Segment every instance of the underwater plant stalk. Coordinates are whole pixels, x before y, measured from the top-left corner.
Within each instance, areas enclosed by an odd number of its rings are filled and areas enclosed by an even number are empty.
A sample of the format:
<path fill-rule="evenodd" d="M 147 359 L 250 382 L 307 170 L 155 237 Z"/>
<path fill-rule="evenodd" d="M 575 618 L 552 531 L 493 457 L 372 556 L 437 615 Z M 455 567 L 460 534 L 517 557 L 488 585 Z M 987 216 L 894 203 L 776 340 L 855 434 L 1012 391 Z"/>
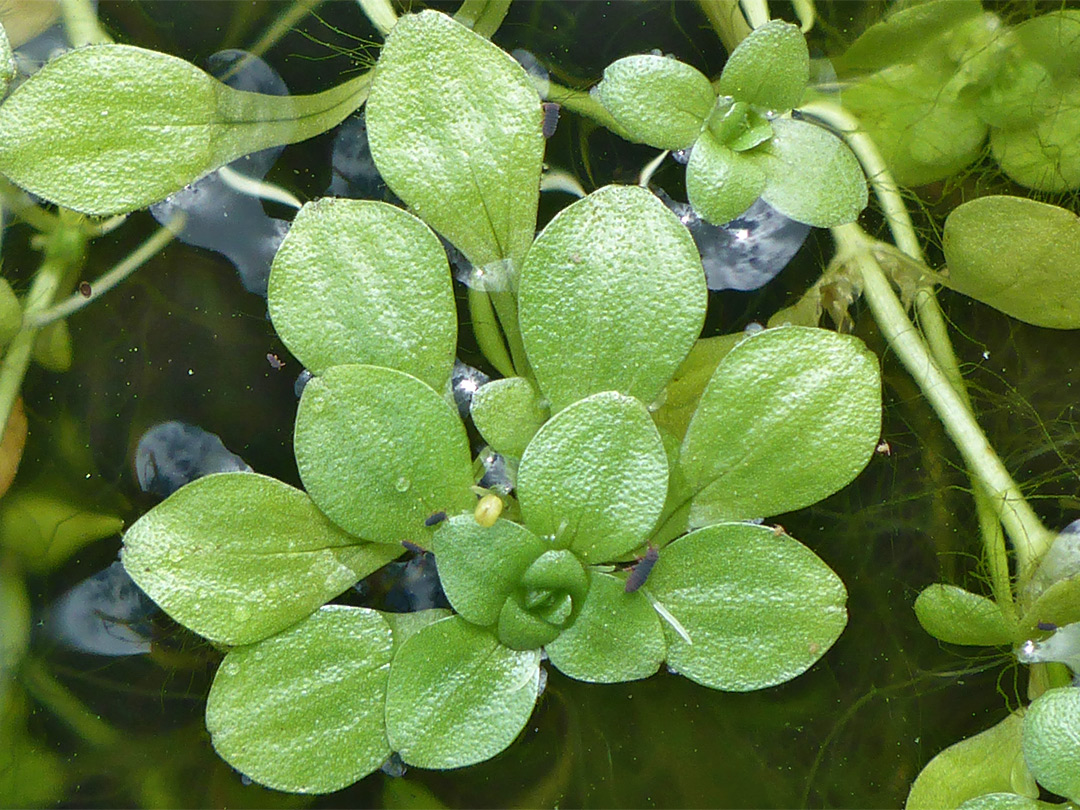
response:
<path fill-rule="evenodd" d="M 99 22 L 95 6 L 88 0 L 60 0 L 61 13 L 65 31 L 73 47 L 78 47 L 95 44 L 111 44 L 114 40 L 104 31 Z"/>
<path fill-rule="evenodd" d="M 698 0 L 698 5 L 720 39 L 729 54 L 752 30 L 742 12 L 738 0 Z"/>
<path fill-rule="evenodd" d="M 116 730 L 94 714 L 52 675 L 41 661 L 35 658 L 27 658 L 20 668 L 19 679 L 28 693 L 38 702 L 69 727 L 83 740 L 95 747 L 109 747 L 121 742 L 121 736 Z"/>
<path fill-rule="evenodd" d="M 908 317 L 889 280 L 873 254 L 872 241 L 857 224 L 849 224 L 832 228 L 838 248 L 838 258 L 859 271 L 864 283 L 863 293 L 884 336 L 925 395 L 959 450 L 975 480 L 986 492 L 1015 548 L 1021 583 L 1029 576 L 1056 536 L 1042 524 L 995 452 L 964 399 L 940 367 L 919 331 Z"/>
<path fill-rule="evenodd" d="M 380 34 L 385 37 L 397 22 L 397 14 L 388 0 L 355 0 Z"/>

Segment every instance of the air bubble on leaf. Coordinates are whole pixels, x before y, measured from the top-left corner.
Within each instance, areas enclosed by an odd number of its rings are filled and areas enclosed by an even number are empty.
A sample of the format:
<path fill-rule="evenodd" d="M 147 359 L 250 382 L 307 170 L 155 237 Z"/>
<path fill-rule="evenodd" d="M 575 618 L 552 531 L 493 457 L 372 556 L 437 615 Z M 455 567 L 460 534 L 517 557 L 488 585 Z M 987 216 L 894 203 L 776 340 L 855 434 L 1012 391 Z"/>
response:
<path fill-rule="evenodd" d="M 159 610 L 129 577 L 121 562 L 117 561 L 68 590 L 47 608 L 44 621 L 45 634 L 65 647 L 81 652 L 105 656 L 127 656 L 149 653 L 153 628 L 147 620 Z"/>
<path fill-rule="evenodd" d="M 407 771 L 407 766 L 397 752 L 392 752 L 385 762 L 381 765 L 380 770 L 385 774 L 393 778 L 399 778 L 404 776 Z"/>
<path fill-rule="evenodd" d="M 271 263 L 291 223 L 267 216 L 259 199 L 240 192 L 224 180 L 220 172 L 216 171 L 149 208 L 158 223 L 166 224 L 181 212 L 185 217 L 185 223 L 177 238 L 186 244 L 213 250 L 227 257 L 235 265 L 245 289 L 265 297 Z M 237 89 L 273 95 L 288 95 L 287 87 L 277 74 L 263 60 L 239 50 L 228 50 L 212 55 L 208 61 L 212 71 L 226 76 L 224 83 Z M 273 147 L 237 159 L 228 165 L 229 169 L 257 180 L 262 178 L 280 155 L 282 147 Z M 236 64 L 242 65 L 235 73 L 225 75 Z"/>
<path fill-rule="evenodd" d="M 750 291 L 761 288 L 779 274 L 799 250 L 809 234 L 810 226 L 787 218 L 759 198 L 743 215 L 723 225 L 714 226 L 700 218 L 688 204 L 675 201 L 660 189 L 656 194 L 689 230 L 698 248 L 705 270 L 708 289 L 715 291 L 726 290 Z"/>
<path fill-rule="evenodd" d="M 484 468 L 484 474 L 478 483 L 479 486 L 501 495 L 507 495 L 515 488 L 517 468 L 504 456 L 495 452 L 489 447 L 485 447 L 481 452 L 479 457 Z"/>
<path fill-rule="evenodd" d="M 136 476 L 140 487 L 143 491 L 166 497 L 188 483 L 210 473 L 243 471 L 250 472 L 252 468 L 241 458 L 228 450 L 218 436 L 197 426 L 176 421 L 170 421 L 155 425 L 146 431 L 139 440 L 134 461 Z"/>
<path fill-rule="evenodd" d="M 674 151 L 671 153 L 671 157 L 678 163 L 685 165 L 689 162 L 692 150 L 692 147 L 686 147 L 686 148 Z"/>
<path fill-rule="evenodd" d="M 547 70 L 531 52 L 520 48 L 512 50 L 510 55 L 525 69 L 542 99 L 546 99 L 550 91 L 550 76 Z"/>
<path fill-rule="evenodd" d="M 744 328 L 744 333 L 748 335 L 756 334 L 764 330 L 765 328 L 761 323 L 753 321 L 747 324 Z"/>
<path fill-rule="evenodd" d="M 489 376 L 483 372 L 456 359 L 455 360 L 451 376 L 451 384 L 454 400 L 461 418 L 465 419 L 470 413 L 472 397 L 479 388 L 490 380 Z"/>
<path fill-rule="evenodd" d="M 1016 656 L 1019 661 L 1026 664 L 1056 662 L 1066 664 L 1076 677 L 1080 677 L 1080 621 L 1060 627 L 1048 638 L 1042 641 L 1028 640 L 1017 649 Z"/>
<path fill-rule="evenodd" d="M 307 384 L 314 376 L 309 370 L 305 368 L 298 375 L 294 383 L 294 390 L 295 396 L 299 399 L 301 396 L 303 391 Z"/>

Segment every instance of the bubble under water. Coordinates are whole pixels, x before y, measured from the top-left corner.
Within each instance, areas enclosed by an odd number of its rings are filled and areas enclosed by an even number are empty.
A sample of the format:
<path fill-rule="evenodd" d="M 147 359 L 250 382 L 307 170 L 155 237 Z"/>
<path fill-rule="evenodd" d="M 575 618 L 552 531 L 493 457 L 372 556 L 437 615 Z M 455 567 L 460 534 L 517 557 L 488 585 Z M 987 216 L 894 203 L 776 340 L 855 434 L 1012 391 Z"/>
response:
<path fill-rule="evenodd" d="M 227 449 L 220 437 L 197 426 L 177 421 L 170 421 L 155 425 L 146 431 L 139 440 L 135 456 L 135 472 L 140 487 L 143 491 L 166 497 L 188 483 L 211 473 L 240 471 L 249 473 L 252 468 L 240 457 Z"/>

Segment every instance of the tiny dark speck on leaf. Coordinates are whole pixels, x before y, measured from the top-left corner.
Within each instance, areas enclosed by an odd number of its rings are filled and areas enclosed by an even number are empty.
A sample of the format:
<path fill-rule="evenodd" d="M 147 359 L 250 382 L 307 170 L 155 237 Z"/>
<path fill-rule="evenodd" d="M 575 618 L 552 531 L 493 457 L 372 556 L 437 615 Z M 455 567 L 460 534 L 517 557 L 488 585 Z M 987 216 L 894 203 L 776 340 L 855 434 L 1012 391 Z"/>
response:
<path fill-rule="evenodd" d="M 424 553 L 424 549 L 418 545 L 407 540 L 403 540 L 401 543 L 403 547 L 410 551 L 414 553 Z"/>
<path fill-rule="evenodd" d="M 625 583 L 624 591 L 631 594 L 643 586 L 658 559 L 658 550 L 654 548 L 649 548 L 646 553 L 641 559 L 633 568 Z"/>
<path fill-rule="evenodd" d="M 446 511 L 439 511 L 434 513 L 425 519 L 425 526 L 430 527 L 434 526 L 446 520 L 447 516 Z"/>
<path fill-rule="evenodd" d="M 543 113 L 542 134 L 545 139 L 551 138 L 555 132 L 558 124 L 560 111 L 560 105 L 553 102 L 542 102 Z"/>
<path fill-rule="evenodd" d="M 78 288 L 81 295 L 88 298 L 92 295 L 92 290 L 90 283 L 84 280 L 79 283 Z"/>

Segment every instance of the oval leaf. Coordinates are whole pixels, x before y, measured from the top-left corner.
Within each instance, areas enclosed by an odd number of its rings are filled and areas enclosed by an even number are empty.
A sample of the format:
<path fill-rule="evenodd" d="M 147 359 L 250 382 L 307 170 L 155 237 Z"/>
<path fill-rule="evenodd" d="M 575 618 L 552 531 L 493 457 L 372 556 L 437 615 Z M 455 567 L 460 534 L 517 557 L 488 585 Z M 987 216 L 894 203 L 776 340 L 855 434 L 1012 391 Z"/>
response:
<path fill-rule="evenodd" d="M 538 650 L 515 651 L 501 645 L 491 633 L 456 616 L 430 624 L 409 638 L 395 656 L 391 670 L 386 709 L 387 730 L 392 748 L 410 765 L 434 769 L 457 768 L 490 759 L 510 745 L 527 722 L 537 699 L 540 655 Z"/>
<path fill-rule="evenodd" d="M 315 375 L 334 365 L 357 363 L 389 367 L 414 375 L 438 391 L 444 389 L 453 367 L 457 335 L 456 312 L 447 256 L 437 237 L 421 221 L 399 208 L 375 201 L 327 198 L 308 204 L 299 212 L 275 257 L 269 282 L 268 303 L 275 329 L 293 354 Z"/>
<path fill-rule="evenodd" d="M 341 789 L 377 770 L 390 754 L 384 721 L 386 693 L 393 647 L 390 628 L 377 611 L 333 604 L 322 608 L 298 626 L 256 644 L 231 650 L 220 665 L 207 700 L 206 723 L 216 752 L 237 770 L 259 783 L 278 790 L 302 793 L 326 793 Z"/>
<path fill-rule="evenodd" d="M 724 224 L 746 212 L 760 196 L 765 185 L 766 177 L 759 161 L 732 150 L 718 141 L 711 132 L 705 132 L 694 145 L 687 168 L 686 181 L 688 199 L 694 211 L 705 220 L 715 225 Z"/>
<path fill-rule="evenodd" d="M 520 458 L 531 439 L 549 417 L 549 411 L 530 382 L 524 378 L 514 377 L 492 381 L 480 387 L 472 396 L 470 414 L 477 429 L 492 448 L 500 454 Z"/>
<path fill-rule="evenodd" d="M 517 491 L 525 525 L 538 535 L 554 537 L 557 546 L 571 549 L 587 562 L 609 561 L 640 545 L 660 514 L 667 493 L 668 469 L 663 443 L 649 415 L 638 400 L 608 391 L 574 404 L 547 422 L 526 449 L 518 473 Z"/>
<path fill-rule="evenodd" d="M 342 591 L 401 554 L 400 548 L 363 543 L 329 522 L 304 493 L 275 479 L 253 473 L 224 473 L 205 476 L 182 488 L 137 521 L 125 534 L 122 558 L 127 574 L 173 619 L 210 640 L 229 645 L 253 643 L 295 624 Z"/>
<path fill-rule="evenodd" d="M 519 299 L 521 332 L 541 392 L 550 399 L 553 412 L 598 391 L 617 390 L 651 404 L 677 369 L 701 331 L 708 298 L 699 252 L 686 228 L 654 195 L 639 187 L 607 186 L 566 207 L 549 223 L 533 245 L 522 270 Z"/>
<path fill-rule="evenodd" d="M 816 328 L 790 326 L 766 330 L 741 342 L 724 357 L 706 388 L 683 441 L 679 464 L 693 493 L 691 525 L 699 526 L 723 520 L 765 517 L 808 506 L 848 485 L 868 462 L 879 440 L 881 403 L 877 358 L 856 338 Z"/>
<path fill-rule="evenodd" d="M 994 601 L 951 585 L 938 583 L 925 588 L 915 601 L 914 608 L 919 623 L 929 634 L 944 642 L 961 645 L 990 646 L 1010 644 L 1017 640 L 1017 628 L 1008 621 Z"/>
<path fill-rule="evenodd" d="M 905 810 L 947 810 L 957 807 L 967 800 L 994 792 L 1006 792 L 1037 796 L 1038 790 L 1025 765 L 1021 751 L 1021 736 L 1023 725 L 1020 713 L 1013 713 L 993 727 L 953 745 L 936 755 L 920 773 L 913 784 L 905 805 Z"/>
<path fill-rule="evenodd" d="M 949 275 L 945 280 L 949 287 L 1021 320 L 1039 326 L 1063 329 L 1080 328 L 1080 220 L 1067 209 L 1023 198 L 1008 196 L 987 196 L 962 204 L 953 210 L 946 221 L 943 244 Z"/>
<path fill-rule="evenodd" d="M 213 170 L 241 156 L 266 148 L 304 140 L 336 126 L 365 100 L 368 80 L 366 75 L 313 96 L 274 96 L 234 90 L 180 58 L 132 46 L 107 44 L 74 49 L 49 62 L 0 105 L 0 172 L 22 187 L 51 202 L 94 216 L 130 212 L 161 200 Z"/>
<path fill-rule="evenodd" d="M 991 151 L 1005 173 L 1018 183 L 1039 191 L 1062 192 L 1080 188 L 1080 81 L 1071 81 L 1061 89 L 1052 91 L 1046 101 L 1046 112 L 1026 126 L 1011 128 L 996 128 L 991 131 Z"/>
<path fill-rule="evenodd" d="M 351 533 L 376 542 L 397 544 L 404 540 L 426 547 L 430 533 L 424 522 L 435 512 L 459 513 L 475 506 L 468 439 L 455 409 L 426 384 L 412 376 L 386 368 L 360 365 L 334 366 L 305 386 L 297 414 L 294 442 L 299 474 L 313 500 L 328 517 Z"/>
<path fill-rule="evenodd" d="M 799 103 L 809 79 L 809 54 L 805 39 L 799 27 L 779 20 L 772 20 L 756 29 L 739 44 L 729 57 L 718 83 L 717 90 L 721 96 L 732 96 L 735 100 L 753 104 L 765 109 L 780 112 L 791 109 Z"/>
<path fill-rule="evenodd" d="M 704 686 L 727 691 L 748 691 L 775 685 L 795 678 L 815 663 L 838 638 L 847 621 L 845 588 L 839 578 L 821 559 L 800 543 L 769 528 L 747 524 L 722 524 L 693 532 L 665 547 L 645 587 L 691 638 L 689 644 L 670 624 L 665 626 L 669 648 L 667 658 L 670 668 Z"/>
<path fill-rule="evenodd" d="M 1033 702 L 1024 717 L 1022 746 L 1025 760 L 1036 780 L 1046 789 L 1075 802 L 1080 802 L 1080 694 L 1080 690 L 1071 686 L 1048 690 Z"/>
<path fill-rule="evenodd" d="M 419 216 L 451 241 L 478 268 L 509 257 L 517 268 L 534 236 L 544 142 L 541 130 L 543 114 L 538 95 L 524 69 L 501 49 L 444 14 L 428 11 L 400 18 L 383 45 L 365 114 L 371 153 L 387 185 Z"/>
<path fill-rule="evenodd" d="M 675 59 L 651 54 L 640 54 L 616 60 L 604 70 L 603 79 L 596 89 L 600 101 L 616 121 L 633 139 L 661 149 L 676 150 L 689 146 L 695 141 L 715 102 L 716 97 L 708 78 L 695 68 Z"/>
<path fill-rule="evenodd" d="M 565 674 L 578 680 L 597 683 L 613 683 L 647 678 L 656 672 L 666 656 L 667 646 L 657 613 L 642 592 L 625 593 L 625 580 L 594 571 L 590 578 L 590 588 L 581 612 L 572 626 L 545 647 L 553 665 Z"/>

